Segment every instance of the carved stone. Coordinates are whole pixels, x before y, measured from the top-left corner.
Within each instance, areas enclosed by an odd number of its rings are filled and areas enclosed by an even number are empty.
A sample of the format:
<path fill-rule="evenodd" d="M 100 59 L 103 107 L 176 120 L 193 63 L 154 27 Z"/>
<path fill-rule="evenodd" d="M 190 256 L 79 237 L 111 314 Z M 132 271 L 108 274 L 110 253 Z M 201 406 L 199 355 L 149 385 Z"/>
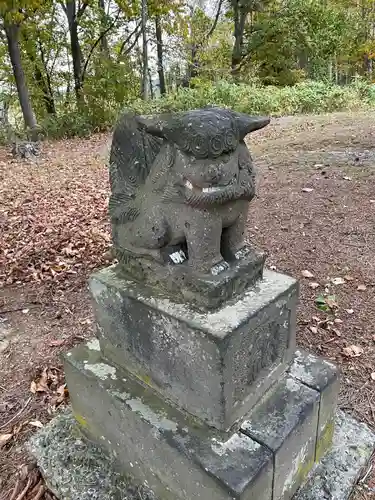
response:
<path fill-rule="evenodd" d="M 263 269 L 265 256 L 243 242 L 249 203 L 254 196 L 254 173 L 250 154 L 244 142 L 245 135 L 268 124 L 268 118 L 251 117 L 224 109 L 207 108 L 179 114 L 148 118 L 126 114 L 120 120 L 114 132 L 110 163 L 111 196 L 110 207 L 114 243 L 119 263 L 91 275 L 90 286 L 97 326 L 96 339 L 67 353 L 65 359 L 66 378 L 75 416 L 84 434 L 108 452 L 121 472 L 133 474 L 137 481 L 151 487 L 159 497 L 168 500 L 216 499 L 221 500 L 290 500 L 304 482 L 314 464 L 323 458 L 331 446 L 338 389 L 337 371 L 331 364 L 300 352 L 295 355 L 295 330 L 298 283 L 292 278 Z"/>
<path fill-rule="evenodd" d="M 206 108 L 180 114 L 144 117 L 125 114 L 115 128 L 110 157 L 110 179 L 112 192 L 109 205 L 112 224 L 114 246 L 124 275 L 138 281 L 147 282 L 153 289 L 172 292 L 173 296 L 207 308 L 214 308 L 227 299 L 240 293 L 262 276 L 264 256 L 245 245 L 244 235 L 249 203 L 255 195 L 255 176 L 250 154 L 243 139 L 249 133 L 269 124 L 269 118 L 253 117 L 220 108 Z"/>

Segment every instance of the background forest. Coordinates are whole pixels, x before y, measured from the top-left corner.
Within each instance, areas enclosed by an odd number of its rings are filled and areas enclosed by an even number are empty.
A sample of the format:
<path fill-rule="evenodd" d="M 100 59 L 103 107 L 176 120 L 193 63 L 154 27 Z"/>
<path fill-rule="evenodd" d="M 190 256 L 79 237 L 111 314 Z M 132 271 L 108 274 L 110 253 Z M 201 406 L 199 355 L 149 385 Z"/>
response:
<path fill-rule="evenodd" d="M 371 83 L 375 75 L 375 0 L 218 0 L 214 1 L 170 0 L 0 0 L 0 117 L 2 138 L 8 140 L 26 129 L 32 134 L 55 137 L 83 135 L 110 127 L 121 109 L 131 107 L 139 112 L 181 110 L 211 104 L 225 105 L 248 113 L 290 114 L 364 108 L 375 104 L 375 86 Z"/>

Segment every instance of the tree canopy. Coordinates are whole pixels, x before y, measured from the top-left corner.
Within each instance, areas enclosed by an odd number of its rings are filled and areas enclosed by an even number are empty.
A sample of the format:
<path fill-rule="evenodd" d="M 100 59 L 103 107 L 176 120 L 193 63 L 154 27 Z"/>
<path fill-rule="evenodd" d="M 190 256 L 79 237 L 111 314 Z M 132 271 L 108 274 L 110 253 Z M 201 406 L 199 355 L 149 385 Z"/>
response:
<path fill-rule="evenodd" d="M 197 87 L 220 81 L 243 83 L 253 80 L 265 85 L 289 86 L 304 80 L 316 80 L 344 85 L 358 75 L 372 82 L 375 53 L 375 0 L 265 0 L 130 0 L 0 0 L 0 62 L 1 99 L 19 107 L 26 127 L 32 129 L 47 123 L 51 126 L 57 118 L 70 120 L 73 112 L 78 122 L 84 114 L 99 128 L 113 116 L 113 112 L 140 98 L 152 98 L 158 95 L 171 93 L 181 87 Z"/>

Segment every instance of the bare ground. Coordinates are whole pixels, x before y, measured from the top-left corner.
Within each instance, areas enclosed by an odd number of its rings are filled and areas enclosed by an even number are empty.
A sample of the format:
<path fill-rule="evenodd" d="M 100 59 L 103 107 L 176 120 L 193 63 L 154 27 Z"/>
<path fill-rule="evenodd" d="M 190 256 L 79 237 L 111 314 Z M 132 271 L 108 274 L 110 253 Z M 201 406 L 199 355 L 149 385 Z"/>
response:
<path fill-rule="evenodd" d="M 251 136 L 250 144 L 258 170 L 258 198 L 252 203 L 248 224 L 248 238 L 255 245 L 268 250 L 268 265 L 301 279 L 301 288 L 297 335 L 299 345 L 325 356 L 341 366 L 342 372 L 341 407 L 375 429 L 375 207 L 375 112 L 286 118 L 278 119 L 268 128 Z M 87 140 L 75 140 L 44 144 L 42 155 L 36 164 L 12 160 L 6 150 L 0 150 L 0 229 L 2 234 L 0 260 L 0 436 L 7 435 L 7 443 L 0 446 L 0 499 L 9 500 L 18 478 L 18 493 L 26 484 L 30 474 L 20 467 L 27 460 L 21 445 L 39 425 L 45 424 L 65 403 L 61 390 L 64 382 L 58 355 L 93 334 L 93 321 L 85 282 L 91 270 L 110 261 L 108 223 L 106 205 L 109 192 L 104 157 L 109 136 L 97 135 Z M 364 471 L 365 479 L 356 489 L 355 500 L 375 498 L 375 474 Z M 35 472 L 26 499 L 50 498 Z M 33 380 L 40 390 L 35 393 L 29 391 Z M 320 297 L 325 312 L 317 308 L 316 299 Z M 307 279 L 305 270 L 314 276 Z"/>

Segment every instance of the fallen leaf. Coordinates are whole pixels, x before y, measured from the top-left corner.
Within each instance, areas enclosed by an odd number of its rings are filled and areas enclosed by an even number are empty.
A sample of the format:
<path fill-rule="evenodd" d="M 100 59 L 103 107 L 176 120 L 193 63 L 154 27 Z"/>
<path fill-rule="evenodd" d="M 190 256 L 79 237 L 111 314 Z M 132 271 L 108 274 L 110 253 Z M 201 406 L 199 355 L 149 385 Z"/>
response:
<path fill-rule="evenodd" d="M 338 306 L 336 302 L 336 298 L 333 296 L 328 296 L 326 299 L 326 303 L 330 309 L 333 309 L 338 307 Z"/>
<path fill-rule="evenodd" d="M 303 270 L 302 272 L 302 276 L 306 278 L 313 278 L 314 276 L 311 272 L 307 270 Z"/>
<path fill-rule="evenodd" d="M 318 323 L 318 325 L 319 327 L 324 329 L 328 329 L 329 325 L 330 322 L 329 322 L 327 318 L 323 320 L 320 320 Z"/>
<path fill-rule="evenodd" d="M 338 330 L 334 328 L 330 329 L 339 337 L 341 337 L 341 332 Z"/>
<path fill-rule="evenodd" d="M 87 319 L 80 320 L 80 324 L 83 325 L 88 325 L 92 323 L 91 319 L 87 318 Z"/>
<path fill-rule="evenodd" d="M 318 332 L 318 328 L 314 326 L 310 326 L 309 328 L 312 333 L 317 334 Z"/>
<path fill-rule="evenodd" d="M 312 289 L 315 289 L 319 287 L 320 285 L 319 283 L 315 282 L 310 282 L 309 285 Z"/>
<path fill-rule="evenodd" d="M 354 310 L 352 309 L 346 309 L 346 312 L 351 315 L 352 314 L 354 313 Z"/>
<path fill-rule="evenodd" d="M 331 280 L 334 285 L 339 285 L 344 284 L 346 283 L 345 279 L 344 279 L 340 277 L 336 277 L 338 278 L 334 278 Z"/>
<path fill-rule="evenodd" d="M 359 285 L 357 288 L 358 291 L 363 291 L 367 290 L 367 289 L 366 285 Z"/>
<path fill-rule="evenodd" d="M 27 309 L 22 309 L 22 313 L 25 314 L 27 314 L 29 311 L 29 309 L 25 308 Z"/>
<path fill-rule="evenodd" d="M 60 346 L 64 344 L 65 342 L 65 340 L 63 339 L 55 339 L 57 340 L 53 340 L 49 342 L 49 346 L 53 347 L 56 346 Z"/>
<path fill-rule="evenodd" d="M 371 378 L 374 382 L 375 380 L 375 372 L 371 373 Z"/>
<path fill-rule="evenodd" d="M 6 444 L 12 439 L 13 435 L 14 434 L 0 434 L 0 448 Z"/>
<path fill-rule="evenodd" d="M 35 393 L 40 392 L 47 392 L 48 390 L 48 377 L 47 368 L 45 368 L 42 373 L 40 377 L 37 381 L 33 381 L 31 382 L 30 391 L 35 394 Z"/>
<path fill-rule="evenodd" d="M 352 179 L 352 177 L 346 176 L 344 176 L 343 179 L 346 180 L 351 181 Z"/>
<path fill-rule="evenodd" d="M 322 164 L 318 164 L 320 163 L 316 164 L 313 166 L 317 169 L 320 169 L 324 167 L 324 165 Z"/>
<path fill-rule="evenodd" d="M 375 203 L 375 200 L 370 200 L 370 203 Z"/>
<path fill-rule="evenodd" d="M 352 281 L 355 279 L 350 275 L 345 275 L 344 278 L 346 281 Z"/>
<path fill-rule="evenodd" d="M 354 345 L 351 345 L 347 347 L 344 347 L 342 351 L 345 356 L 348 357 L 358 357 L 362 355 L 363 353 L 364 352 L 362 347 Z"/>
<path fill-rule="evenodd" d="M 344 322 L 339 318 L 335 318 L 334 321 L 334 323 L 338 324 L 342 324 Z"/>
<path fill-rule="evenodd" d="M 30 420 L 29 425 L 39 428 L 43 428 L 43 424 L 40 421 L 36 420 L 37 421 L 31 421 Z"/>
<path fill-rule="evenodd" d="M 315 189 L 311 188 L 308 188 L 306 187 L 301 190 L 304 192 L 309 193 L 313 191 Z"/>
<path fill-rule="evenodd" d="M 57 396 L 55 403 L 56 404 L 60 404 L 66 400 L 67 400 L 69 396 L 69 392 L 65 383 L 56 390 Z"/>
<path fill-rule="evenodd" d="M 320 310 L 326 311 L 329 310 L 328 305 L 327 307 L 326 301 L 323 295 L 319 295 L 315 300 L 315 302 L 317 306 Z"/>

